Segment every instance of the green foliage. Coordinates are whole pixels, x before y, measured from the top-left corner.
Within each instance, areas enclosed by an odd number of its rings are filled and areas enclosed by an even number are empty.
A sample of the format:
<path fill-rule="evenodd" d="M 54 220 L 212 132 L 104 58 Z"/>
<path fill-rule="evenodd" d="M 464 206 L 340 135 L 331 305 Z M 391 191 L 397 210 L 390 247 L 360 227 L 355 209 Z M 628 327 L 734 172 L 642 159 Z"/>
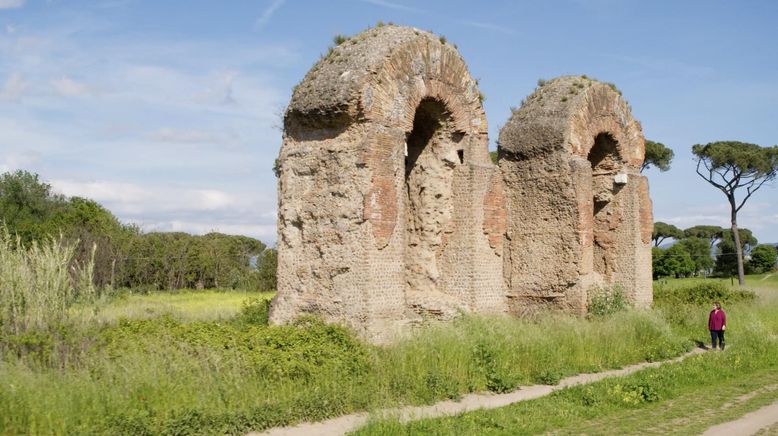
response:
<path fill-rule="evenodd" d="M 692 151 L 699 161 L 707 168 L 715 170 L 724 170 L 730 172 L 721 174 L 706 174 L 702 177 L 709 181 L 717 176 L 722 177 L 726 180 L 734 179 L 739 177 L 738 185 L 745 186 L 740 183 L 747 183 L 752 179 L 765 179 L 770 180 L 774 178 L 778 172 L 778 146 L 768 147 L 761 147 L 755 144 L 746 143 L 735 141 L 719 141 L 703 145 L 697 144 L 692 147 Z"/>
<path fill-rule="evenodd" d="M 333 43 L 337 46 L 341 45 L 349 40 L 349 37 L 345 36 L 345 35 L 338 34 L 333 37 Z"/>
<path fill-rule="evenodd" d="M 266 248 L 260 241 L 249 237 L 211 233 L 200 236 L 183 233 L 160 233 L 154 232 L 136 236 L 130 240 L 123 253 L 123 257 L 118 265 L 118 270 L 116 282 L 118 286 L 133 288 L 151 286 L 153 290 L 189 288 L 240 288 L 250 290 L 257 290 L 257 271 L 252 267 L 251 259 L 262 255 Z M 258 262 L 257 267 L 262 268 L 263 264 Z"/>
<path fill-rule="evenodd" d="M 20 237 L 12 238 L 5 227 L 0 227 L 0 333 L 11 334 L 18 334 L 30 331 L 50 331 L 67 321 L 67 310 L 79 297 L 90 301 L 94 299 L 96 292 L 92 284 L 93 263 L 82 264 L 72 263 L 75 246 L 63 242 L 62 238 L 46 240 L 40 243 L 33 241 L 29 248 L 20 242 Z"/>
<path fill-rule="evenodd" d="M 755 144 L 746 143 L 735 141 L 720 141 L 703 145 L 697 144 L 692 147 L 692 151 L 697 160 L 696 171 L 698 175 L 725 195 L 730 205 L 732 229 L 737 229 L 737 214 L 749 198 L 766 183 L 775 179 L 778 174 L 778 146 L 768 147 L 761 147 Z M 734 243 L 737 266 L 738 278 L 740 285 L 744 285 L 743 249 Z M 746 192 L 740 200 L 736 196 L 738 190 Z"/>
<path fill-rule="evenodd" d="M 696 237 L 697 238 L 708 239 L 711 247 L 713 247 L 716 242 L 721 239 L 724 230 L 722 227 L 711 225 L 698 225 L 686 229 L 683 231 L 686 238 Z"/>
<path fill-rule="evenodd" d="M 677 227 L 673 225 L 658 221 L 654 223 L 654 229 L 652 235 L 652 239 L 654 242 L 654 246 L 657 247 L 666 239 L 671 238 L 676 239 L 680 239 L 684 237 L 684 232 Z"/>
<path fill-rule="evenodd" d="M 499 367 L 495 352 L 487 342 L 478 342 L 475 347 L 473 358 L 477 369 L 484 376 L 486 389 L 493 392 L 500 393 L 509 392 L 517 388 L 518 381 L 516 378 Z"/>
<path fill-rule="evenodd" d="M 491 162 L 496 165 L 498 164 L 498 153 L 495 149 L 495 151 L 490 151 L 489 154 Z"/>
<path fill-rule="evenodd" d="M 92 200 L 76 197 L 68 198 L 52 193 L 50 185 L 39 180 L 39 176 L 22 170 L 0 175 L 0 221 L 4 221 L 10 233 L 19 236 L 19 243 L 29 247 L 33 241 L 42 241 L 51 237 L 61 237 L 65 244 L 74 246 L 73 261 L 85 264 L 94 258 L 93 278 L 96 286 L 101 288 L 110 283 L 114 275 L 114 262 L 120 251 L 119 247 L 129 238 L 138 233 L 135 227 L 122 225 L 110 212 Z"/>
<path fill-rule="evenodd" d="M 694 274 L 706 273 L 714 267 L 715 263 L 713 258 L 711 255 L 711 248 L 709 244 L 709 240 L 696 237 L 687 237 L 687 238 L 680 240 L 676 245 L 682 250 L 688 253 L 694 265 L 693 270 Z"/>
<path fill-rule="evenodd" d="M 751 248 L 752 247 L 758 244 L 757 238 L 753 235 L 752 231 L 746 228 L 738 228 L 738 234 L 741 246 L 741 247 L 746 253 L 750 252 Z M 733 233 L 731 229 L 722 230 L 720 243 L 730 244 L 734 246 L 734 242 Z"/>
<path fill-rule="evenodd" d="M 649 140 L 645 140 L 645 155 L 643 163 L 641 166 L 640 173 L 652 166 L 657 167 L 660 171 L 664 172 L 669 170 L 674 154 L 673 150 L 661 143 Z"/>
<path fill-rule="evenodd" d="M 735 290 L 731 289 L 723 284 L 718 282 L 713 282 L 709 283 L 702 283 L 690 286 L 674 288 L 664 287 L 660 287 L 654 290 L 654 304 L 667 307 L 676 307 L 683 304 L 689 304 L 699 306 L 708 306 L 712 303 L 717 301 L 723 304 L 729 304 L 739 302 L 755 300 L 756 296 L 753 292 L 741 289 Z"/>
<path fill-rule="evenodd" d="M 251 298 L 243 302 L 241 311 L 237 319 L 239 323 L 259 325 L 268 325 L 269 312 L 271 300 L 260 298 Z"/>
<path fill-rule="evenodd" d="M 590 292 L 588 310 L 589 315 L 596 317 L 608 316 L 626 310 L 628 306 L 625 294 L 621 286 L 615 285 L 611 287 L 601 288 L 596 288 Z"/>
<path fill-rule="evenodd" d="M 542 87 L 546 85 L 547 81 L 544 79 L 540 78 L 539 80 L 538 78 L 537 85 L 538 87 Z"/>
<path fill-rule="evenodd" d="M 621 90 L 613 83 L 611 82 L 606 82 L 605 85 L 606 85 L 621 96 L 622 94 Z"/>
<path fill-rule="evenodd" d="M 64 433 L 159 434 L 167 432 L 235 434 L 308 420 L 318 420 L 359 410 L 397 405 L 428 403 L 474 391 L 507 392 L 520 384 L 553 383 L 570 374 L 622 366 L 642 359 L 675 356 L 688 348 L 688 341 L 674 334 L 662 317 L 650 312 L 623 312 L 594 321 L 557 315 L 532 322 L 505 317 L 467 317 L 445 325 L 432 325 L 393 345 L 379 348 L 360 343 L 349 330 L 306 317 L 288 326 L 266 326 L 253 321 L 263 310 L 260 302 L 253 303 L 232 321 L 183 321 L 167 316 L 150 319 L 125 320 L 98 328 L 72 328 L 63 336 L 19 339 L 30 351 L 5 354 L 0 374 L 0 433 Z M 49 356 L 44 363 L 38 357 L 41 353 Z"/>
<path fill-rule="evenodd" d="M 667 249 L 663 250 L 655 247 L 652 251 L 653 259 L 653 273 L 655 278 L 672 276 L 675 277 L 687 277 L 696 271 L 696 266 L 689 252 L 685 250 L 683 245 L 677 243 Z"/>
<path fill-rule="evenodd" d="M 711 353 L 687 358 L 681 362 L 642 370 L 627 376 L 609 378 L 596 382 L 563 389 L 538 399 L 518 402 L 508 406 L 490 410 L 480 410 L 443 418 L 426 418 L 401 424 L 396 417 L 374 421 L 358 431 L 357 435 L 400 434 L 589 434 L 695 433 L 723 420 L 722 412 L 732 407 L 733 398 L 743 395 L 750 398 L 762 391 L 761 387 L 776 381 L 775 371 L 778 366 L 778 323 L 774 321 L 774 313 L 777 308 L 774 302 L 763 308 L 753 305 L 742 305 L 740 310 L 733 312 L 739 319 L 737 338 L 738 346 L 721 353 Z M 746 388 L 734 395 L 727 395 L 725 387 L 745 384 Z M 687 423 L 691 417 L 702 416 L 707 421 Z M 774 395 L 763 400 L 761 405 L 774 402 Z M 709 413 L 712 407 L 717 413 Z"/>
<path fill-rule="evenodd" d="M 30 245 L 33 240 L 40 240 L 49 235 L 59 234 L 54 217 L 60 214 L 67 206 L 67 202 L 64 197 L 53 193 L 50 185 L 40 181 L 38 175 L 19 170 L 13 173 L 3 173 L 0 177 L 0 210 L 2 214 L 1 218 L 11 233 L 19 236 L 19 242 L 25 245 Z"/>
<path fill-rule="evenodd" d="M 714 271 L 719 275 L 724 276 L 730 276 L 737 275 L 737 261 L 738 251 L 735 246 L 732 231 L 728 229 L 723 230 L 721 239 L 716 247 L 716 259 Z M 738 231 L 740 242 L 740 253 L 748 253 L 758 242 L 750 230 L 741 228 Z"/>
<path fill-rule="evenodd" d="M 751 258 L 747 264 L 748 269 L 750 273 L 756 273 L 756 274 L 773 271 L 776 267 L 776 262 L 778 262 L 778 253 L 775 246 L 763 244 L 762 245 L 758 245 L 751 250 L 750 254 Z"/>
<path fill-rule="evenodd" d="M 277 288 L 277 277 L 276 275 L 278 258 L 277 250 L 272 248 L 267 248 L 257 257 L 256 286 L 253 288 L 260 291 L 275 291 Z"/>
<path fill-rule="evenodd" d="M 29 247 L 35 241 L 42 241 L 55 236 L 60 237 L 62 245 L 73 246 L 73 255 L 70 267 L 77 268 L 89 265 L 94 285 L 91 289 L 130 287 L 141 289 L 217 288 L 221 287 L 270 290 L 275 288 L 275 252 L 265 253 L 265 245 L 253 238 L 212 233 L 201 236 L 194 236 L 183 233 L 156 233 L 142 234 L 136 226 L 123 226 L 113 214 L 94 201 L 78 197 L 67 198 L 52 193 L 50 185 L 40 181 L 38 176 L 25 171 L 0 174 L 0 221 L 4 221 L 11 235 L 19 235 L 18 243 Z M 10 245 L 17 244 L 16 239 L 11 238 Z M 252 258 L 260 258 L 254 267 Z"/>

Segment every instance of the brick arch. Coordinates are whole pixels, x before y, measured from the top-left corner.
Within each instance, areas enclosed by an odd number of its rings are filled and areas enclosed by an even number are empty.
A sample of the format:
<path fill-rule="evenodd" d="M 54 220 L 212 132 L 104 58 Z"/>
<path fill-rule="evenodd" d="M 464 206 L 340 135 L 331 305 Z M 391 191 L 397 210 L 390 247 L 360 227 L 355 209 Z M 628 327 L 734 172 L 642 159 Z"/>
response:
<path fill-rule="evenodd" d="M 587 305 L 587 292 L 594 287 L 622 286 L 635 304 L 644 305 L 651 300 L 650 246 L 642 238 L 651 220 L 646 181 L 638 172 L 644 157 L 644 140 L 639 122 L 632 117 L 630 107 L 613 86 L 582 77 L 567 76 L 552 80 L 537 89 L 512 116 L 500 132 L 500 164 L 505 183 L 510 245 L 506 268 L 512 288 L 508 291 L 518 306 L 534 304 L 538 301 L 575 312 L 585 312 Z M 597 141 L 609 140 L 611 160 L 606 166 L 599 166 Z"/>
<path fill-rule="evenodd" d="M 488 265 L 496 271 L 480 275 L 473 273 L 480 249 L 496 256 L 483 232 L 483 198 L 497 168 L 489 161 L 487 125 L 477 85 L 455 47 L 436 36 L 417 29 L 386 25 L 363 32 L 337 46 L 314 66 L 296 88 L 284 118 L 284 139 L 279 157 L 279 289 L 271 310 L 271 321 L 279 324 L 304 313 L 316 313 L 350 325 L 368 335 L 408 318 L 408 312 L 445 318 L 470 310 L 500 310 L 502 290 L 500 262 Z M 437 126 L 418 152 L 423 165 L 409 166 L 406 159 L 409 143 L 418 140 L 419 122 Z M 482 304 L 473 292 L 491 292 L 488 304 Z"/>

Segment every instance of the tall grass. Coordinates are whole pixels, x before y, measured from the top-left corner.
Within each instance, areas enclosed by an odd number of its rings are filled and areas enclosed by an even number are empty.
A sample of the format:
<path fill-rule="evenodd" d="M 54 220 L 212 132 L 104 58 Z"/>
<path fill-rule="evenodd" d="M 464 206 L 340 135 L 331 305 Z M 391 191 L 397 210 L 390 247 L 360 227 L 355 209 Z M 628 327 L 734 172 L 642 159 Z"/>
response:
<path fill-rule="evenodd" d="M 628 434 L 659 433 L 688 434 L 699 433 L 708 426 L 724 420 L 737 404 L 762 395 L 768 404 L 776 397 L 763 387 L 776 383 L 778 362 L 778 300 L 756 302 L 742 301 L 731 305 L 731 319 L 727 331 L 733 344 L 726 352 L 713 352 L 689 358 L 680 363 L 644 370 L 625 377 L 617 377 L 561 390 L 542 398 L 491 410 L 482 410 L 445 418 L 427 419 L 402 424 L 395 418 L 386 419 L 382 417 L 354 434 L 363 435 L 418 434 Z M 704 330 L 706 307 L 697 308 L 698 330 Z M 726 390 L 742 386 L 737 395 L 728 395 Z M 662 421 L 669 418 L 664 427 Z"/>
<path fill-rule="evenodd" d="M 51 353 L 58 361 L 46 367 L 35 363 L 38 354 L 6 359 L 0 366 L 0 433 L 40 433 L 69 434 L 86 432 L 116 434 L 205 433 L 238 433 L 305 420 L 316 420 L 351 412 L 401 404 L 427 403 L 473 391 L 506 391 L 524 383 L 555 383 L 563 376 L 583 371 L 594 371 L 677 354 L 689 346 L 685 339 L 673 334 L 667 323 L 656 313 L 635 311 L 593 321 L 561 316 L 531 322 L 508 318 L 469 317 L 451 324 L 432 326 L 391 347 L 374 347 L 357 340 L 350 331 L 307 318 L 292 326 L 270 327 L 237 318 L 233 321 L 183 321 L 169 316 L 142 320 L 121 320 L 115 325 L 71 331 L 69 345 Z"/>
<path fill-rule="evenodd" d="M 56 331 L 25 337 L 24 327 L 3 333 L 0 364 L 0 434 L 132 434 L 239 433 L 307 420 L 317 420 L 350 412 L 404 404 L 428 403 L 476 391 L 506 392 L 527 383 L 556 383 L 564 376 L 675 356 L 692 347 L 691 337 L 704 337 L 706 310 L 688 304 L 679 310 L 627 311 L 590 319 L 551 315 L 534 320 L 470 316 L 452 323 L 429 326 L 389 347 L 376 347 L 361 342 L 348 330 L 306 317 L 292 326 L 264 326 L 263 305 L 248 305 L 236 317 L 199 320 L 190 315 L 221 296 L 216 292 L 194 304 L 195 293 L 180 294 L 183 310 L 146 313 L 158 304 L 153 295 L 139 311 L 121 306 L 123 299 L 116 299 L 100 312 L 112 313 L 104 323 L 64 322 Z M 2 290 L 22 302 L 3 305 L 3 326 L 8 320 L 35 327 L 31 300 L 37 289 L 60 297 L 64 303 L 49 309 L 61 320 L 90 306 L 71 304 L 94 293 L 76 291 L 72 274 L 88 274 L 88 267 L 67 270 L 68 248 L 54 241 L 24 250 L 10 250 L 7 233 L 2 251 L 3 278 L 13 278 Z M 769 313 L 776 307 L 737 305 L 730 310 L 729 343 L 737 341 L 738 323 L 759 328 L 767 325 L 774 333 L 778 323 Z M 37 279 L 50 273 L 51 281 Z"/>
<path fill-rule="evenodd" d="M 83 265 L 72 264 L 75 245 L 65 244 L 61 238 L 54 238 L 41 242 L 34 242 L 28 247 L 24 247 L 18 237 L 12 237 L 3 226 L 0 230 L 0 331 L 9 334 L 17 334 L 32 330 L 48 330 L 66 320 L 68 307 L 80 296 L 86 299 L 93 299 L 96 293 L 92 280 L 94 265 L 94 249 L 90 261 Z"/>

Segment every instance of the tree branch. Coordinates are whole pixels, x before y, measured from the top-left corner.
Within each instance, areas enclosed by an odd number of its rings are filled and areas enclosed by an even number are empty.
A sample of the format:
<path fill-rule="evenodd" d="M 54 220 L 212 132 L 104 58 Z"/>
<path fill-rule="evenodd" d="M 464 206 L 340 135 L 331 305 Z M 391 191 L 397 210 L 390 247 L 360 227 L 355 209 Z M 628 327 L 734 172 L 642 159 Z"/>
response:
<path fill-rule="evenodd" d="M 753 183 L 757 181 L 756 180 L 752 181 L 752 185 L 746 188 L 747 190 L 747 194 L 740 203 L 735 210 L 737 213 L 744 206 L 745 202 L 749 199 L 751 195 L 757 191 L 764 183 L 768 181 L 767 177 L 763 178 L 762 179 L 756 187 L 752 189 L 753 185 Z"/>
<path fill-rule="evenodd" d="M 707 162 L 703 158 L 699 158 L 697 164 L 696 171 L 699 176 L 714 186 L 721 190 L 726 194 L 727 192 L 723 186 L 713 181 L 713 170 L 708 166 Z M 709 176 L 707 178 L 700 170 L 700 166 L 701 162 L 709 172 Z"/>

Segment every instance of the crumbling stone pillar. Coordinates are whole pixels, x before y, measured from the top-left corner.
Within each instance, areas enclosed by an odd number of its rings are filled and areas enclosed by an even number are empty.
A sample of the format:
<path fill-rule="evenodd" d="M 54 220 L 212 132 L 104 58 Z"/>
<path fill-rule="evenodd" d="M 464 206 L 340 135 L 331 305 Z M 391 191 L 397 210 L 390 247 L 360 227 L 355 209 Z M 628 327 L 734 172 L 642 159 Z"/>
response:
<path fill-rule="evenodd" d="M 425 316 L 446 319 L 466 311 L 495 312 L 506 310 L 502 273 L 503 237 L 506 219 L 499 170 L 490 161 L 487 150 L 487 126 L 477 87 L 456 49 L 437 36 L 412 28 L 385 26 L 366 31 L 340 44 L 314 66 L 295 89 L 284 119 L 284 137 L 279 159 L 278 292 L 271 305 L 270 322 L 283 323 L 308 312 L 349 325 L 369 338 L 380 339 L 402 324 Z"/>
<path fill-rule="evenodd" d="M 647 180 L 639 172 L 644 156 L 644 140 L 639 123 L 632 118 L 629 106 L 614 87 L 583 77 L 562 77 L 545 83 L 534 92 L 501 130 L 499 154 L 506 192 L 506 204 L 509 220 L 505 253 L 505 272 L 511 309 L 518 313 L 543 307 L 558 308 L 578 313 L 586 312 L 590 292 L 593 288 L 620 285 L 634 305 L 647 306 L 652 301 L 651 264 L 651 235 L 653 225 Z"/>

